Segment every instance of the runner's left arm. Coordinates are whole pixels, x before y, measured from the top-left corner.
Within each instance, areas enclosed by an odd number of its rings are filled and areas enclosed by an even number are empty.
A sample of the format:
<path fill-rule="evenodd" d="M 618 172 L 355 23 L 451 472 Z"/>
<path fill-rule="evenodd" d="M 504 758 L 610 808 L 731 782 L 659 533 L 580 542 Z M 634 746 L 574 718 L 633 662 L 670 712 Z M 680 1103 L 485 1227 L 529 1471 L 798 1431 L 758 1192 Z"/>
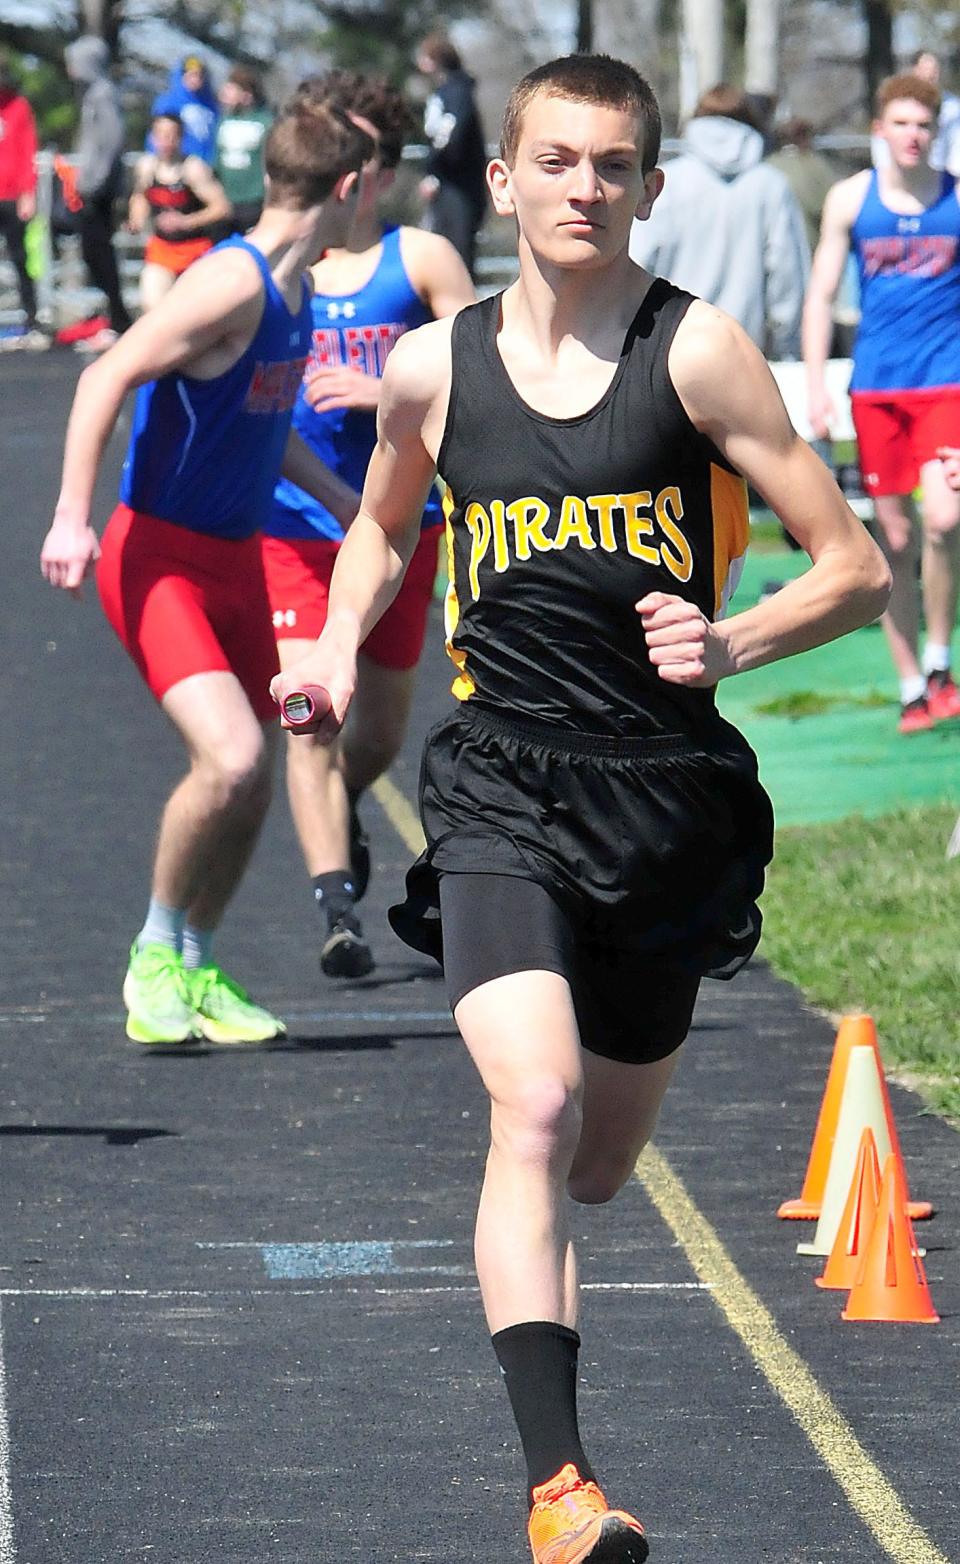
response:
<path fill-rule="evenodd" d="M 281 475 L 312 496 L 331 513 L 346 531 L 354 521 L 360 505 L 360 496 L 322 461 L 295 430 L 291 428 L 281 466 Z"/>
<path fill-rule="evenodd" d="M 812 567 L 760 605 L 711 624 L 695 605 L 671 594 L 650 593 L 637 604 L 653 664 L 666 682 L 701 687 L 714 685 L 721 678 L 810 649 L 874 621 L 886 607 L 891 575 L 879 549 L 846 503 L 830 472 L 792 427 L 768 364 L 738 324 L 699 300 L 692 305 L 674 339 L 668 360 L 672 382 L 692 422 L 758 493 L 810 557 Z"/>

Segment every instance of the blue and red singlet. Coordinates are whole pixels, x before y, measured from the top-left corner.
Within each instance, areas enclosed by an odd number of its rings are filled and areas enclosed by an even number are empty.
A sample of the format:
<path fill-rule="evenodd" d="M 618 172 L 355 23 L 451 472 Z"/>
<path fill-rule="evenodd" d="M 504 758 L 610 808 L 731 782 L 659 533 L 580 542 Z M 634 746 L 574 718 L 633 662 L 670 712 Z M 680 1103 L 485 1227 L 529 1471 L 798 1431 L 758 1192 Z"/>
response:
<path fill-rule="evenodd" d="M 881 202 L 877 171 L 873 170 L 863 204 L 850 231 L 859 274 L 862 315 L 854 349 L 850 391 L 912 390 L 960 385 L 960 209 L 953 176 L 944 173 L 938 199 L 921 213 L 910 215 L 896 213 Z"/>
<path fill-rule="evenodd" d="M 225 539 L 244 539 L 263 527 L 269 511 L 310 346 L 311 315 L 309 293 L 305 282 L 299 311 L 291 313 L 274 281 L 264 255 L 242 237 L 233 235 L 216 248 L 241 247 L 254 257 L 264 282 L 264 305 L 260 322 L 251 344 L 232 367 L 210 381 L 175 372 L 142 386 L 137 394 L 131 435 L 120 487 L 120 500 L 132 509 L 194 531 Z"/>
<path fill-rule="evenodd" d="M 391 228 L 383 234 L 381 258 L 371 279 L 354 293 L 335 295 L 315 293 L 311 302 L 312 338 L 307 370 L 346 366 L 381 378 L 387 356 L 400 336 L 434 318 L 409 281 L 400 252 L 400 228 Z M 322 460 L 347 483 L 360 492 L 376 439 L 376 415 L 372 411 L 342 408 L 319 413 L 310 408 L 301 389 L 293 414 L 294 427 Z M 272 513 L 264 528 L 269 535 L 286 539 L 327 539 L 338 542 L 344 537 L 342 527 L 326 508 L 285 478 L 276 487 Z M 443 520 L 439 497 L 432 492 L 424 511 L 423 528 L 438 526 Z"/>

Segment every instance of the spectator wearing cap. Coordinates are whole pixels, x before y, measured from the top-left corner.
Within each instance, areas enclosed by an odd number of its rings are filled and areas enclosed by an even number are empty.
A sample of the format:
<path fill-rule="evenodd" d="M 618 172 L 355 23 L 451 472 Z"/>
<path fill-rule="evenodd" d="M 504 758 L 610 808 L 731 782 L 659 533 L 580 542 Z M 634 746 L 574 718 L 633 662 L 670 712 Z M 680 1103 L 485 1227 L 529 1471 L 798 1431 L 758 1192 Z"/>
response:
<path fill-rule="evenodd" d="M 214 160 L 219 110 L 205 62 L 197 55 L 188 55 L 171 70 L 168 86 L 155 100 L 152 109 L 152 117 L 173 113 L 180 119 L 183 129 L 182 153 L 184 157 L 195 156 L 212 166 Z M 149 151 L 157 151 L 148 137 L 147 147 Z"/>

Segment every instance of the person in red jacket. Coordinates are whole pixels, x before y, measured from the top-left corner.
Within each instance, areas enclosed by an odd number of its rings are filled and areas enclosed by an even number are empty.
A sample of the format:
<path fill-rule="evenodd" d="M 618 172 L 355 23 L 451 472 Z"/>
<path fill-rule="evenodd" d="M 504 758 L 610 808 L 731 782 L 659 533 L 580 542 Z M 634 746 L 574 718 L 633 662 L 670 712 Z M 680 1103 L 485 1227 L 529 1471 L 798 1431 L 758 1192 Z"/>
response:
<path fill-rule="evenodd" d="M 35 123 L 30 105 L 14 81 L 8 56 L 0 52 L 0 232 L 18 280 L 21 304 L 25 317 L 25 332 L 3 340 L 6 346 L 37 349 L 49 346 L 49 338 L 38 329 L 36 318 L 37 305 L 35 287 L 27 268 L 24 237 L 26 226 L 36 213 L 36 187 L 35 156 L 37 147 Z"/>

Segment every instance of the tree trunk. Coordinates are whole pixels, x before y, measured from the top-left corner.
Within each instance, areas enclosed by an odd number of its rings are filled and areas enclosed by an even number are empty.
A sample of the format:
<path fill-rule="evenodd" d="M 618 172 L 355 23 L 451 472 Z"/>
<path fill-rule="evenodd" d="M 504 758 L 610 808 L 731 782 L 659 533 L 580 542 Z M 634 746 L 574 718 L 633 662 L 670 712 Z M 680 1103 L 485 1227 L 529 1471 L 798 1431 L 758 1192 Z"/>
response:
<path fill-rule="evenodd" d="M 868 95 L 871 112 L 875 92 L 881 80 L 894 72 L 893 27 L 890 0 L 863 0 L 863 10 L 868 33 L 867 45 L 866 70 Z"/>
<path fill-rule="evenodd" d="M 121 19 L 121 0 L 81 0 L 80 11 L 83 32 L 102 37 L 107 43 L 114 58 L 118 55 L 119 34 Z"/>
<path fill-rule="evenodd" d="M 744 84 L 746 92 L 773 100 L 777 98 L 779 83 L 779 54 L 781 11 L 781 0 L 747 0 L 745 41 Z"/>
<path fill-rule="evenodd" d="M 689 118 L 698 99 L 702 93 L 722 80 L 724 73 L 724 21 L 722 0 L 682 0 L 681 13 L 679 103 L 681 122 Z"/>
<path fill-rule="evenodd" d="M 593 0 L 578 0 L 576 51 L 589 53 L 593 51 Z"/>

